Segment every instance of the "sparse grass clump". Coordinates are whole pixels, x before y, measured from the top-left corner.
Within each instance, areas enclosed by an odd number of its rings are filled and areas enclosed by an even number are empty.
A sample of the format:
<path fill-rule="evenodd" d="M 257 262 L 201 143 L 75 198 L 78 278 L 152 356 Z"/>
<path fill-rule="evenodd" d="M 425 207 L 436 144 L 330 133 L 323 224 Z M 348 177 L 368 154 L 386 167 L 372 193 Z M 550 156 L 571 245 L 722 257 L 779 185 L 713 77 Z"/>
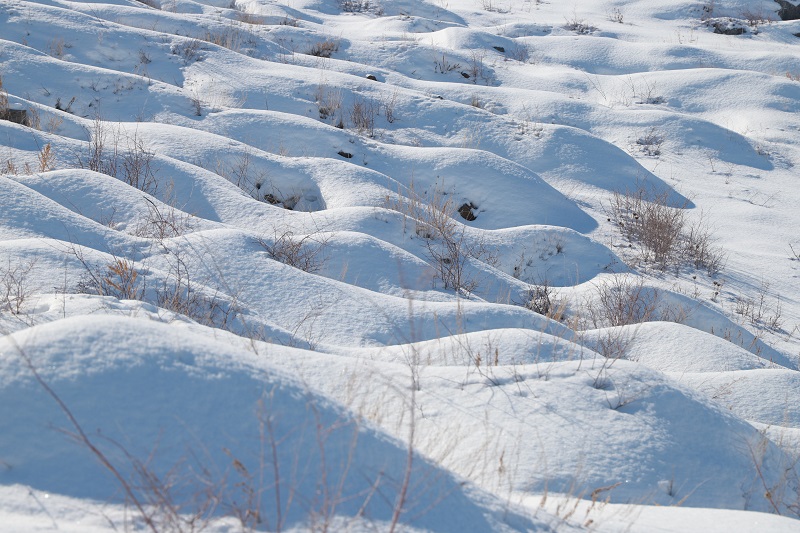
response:
<path fill-rule="evenodd" d="M 308 51 L 308 54 L 313 56 L 325 58 L 330 58 L 339 48 L 339 44 L 337 40 L 327 39 L 312 44 Z"/>
<path fill-rule="evenodd" d="M 373 0 L 338 0 L 339 7 L 343 12 L 356 13 L 361 13 L 373 10 L 380 10 L 378 4 Z"/>
<path fill-rule="evenodd" d="M 759 328 L 763 328 L 774 331 L 778 331 L 782 328 L 784 320 L 782 306 L 780 299 L 774 299 L 769 296 L 769 283 L 763 282 L 755 297 L 741 296 L 735 296 L 735 303 L 734 312 L 748 322 L 754 327 Z"/>
<path fill-rule="evenodd" d="M 314 273 L 320 270 L 324 264 L 325 260 L 324 250 L 329 240 L 329 236 L 323 236 L 317 233 L 301 236 L 295 236 L 294 232 L 288 230 L 281 233 L 277 231 L 272 239 L 260 238 L 255 241 L 265 250 L 270 258 L 308 273 Z"/>
<path fill-rule="evenodd" d="M 597 31 L 597 28 L 578 16 L 574 11 L 570 18 L 565 18 L 565 23 L 564 28 L 570 31 L 572 31 L 580 35 L 587 35 Z"/>
<path fill-rule="evenodd" d="M 661 155 L 662 151 L 662 146 L 665 140 L 663 136 L 655 127 L 652 127 L 644 134 L 636 140 L 636 143 L 644 154 L 653 157 L 657 157 Z"/>
<path fill-rule="evenodd" d="M 608 220 L 613 223 L 621 235 L 630 243 L 631 247 L 635 245 L 640 260 L 644 263 L 651 264 L 662 270 L 687 264 L 698 269 L 704 269 L 713 275 L 723 268 L 724 254 L 716 245 L 711 231 L 703 219 L 691 225 L 687 220 L 683 206 L 677 207 L 670 206 L 667 192 L 652 196 L 641 186 L 633 191 L 615 192 L 607 208 Z"/>
<path fill-rule="evenodd" d="M 370 137 L 374 137 L 375 131 L 375 117 L 378 113 L 380 108 L 375 102 L 370 99 L 365 98 L 355 97 L 349 114 L 352 125 L 359 133 L 364 134 Z"/>
<path fill-rule="evenodd" d="M 137 134 L 125 135 L 119 129 L 115 129 L 108 123 L 97 117 L 94 122 L 93 127 L 88 133 L 89 139 L 89 149 L 81 154 L 77 154 L 76 163 L 79 168 L 84 168 L 120 179 L 129 185 L 154 196 L 158 188 L 157 171 L 152 164 L 156 153 L 148 148 L 143 138 Z"/>
<path fill-rule="evenodd" d="M 343 98 L 341 91 L 337 89 L 333 89 L 323 82 L 318 85 L 315 99 L 318 107 L 319 116 L 320 120 L 329 120 L 333 124 L 344 126 L 343 125 L 340 109 L 342 108 Z"/>
<path fill-rule="evenodd" d="M 424 198 L 418 194 L 412 181 L 407 199 L 399 195 L 394 201 L 387 197 L 386 207 L 401 213 L 413 222 L 415 235 L 424 239 L 424 243 L 428 258 L 435 273 L 435 280 L 440 281 L 445 289 L 454 290 L 468 295 L 476 290 L 480 283 L 469 267 L 471 261 L 478 261 L 494 266 L 497 262 L 497 254 L 481 236 L 468 235 L 466 226 L 456 221 L 453 217 L 458 211 L 452 197 L 435 188 L 430 198 Z"/>
<path fill-rule="evenodd" d="M 13 264 L 10 257 L 7 264 L 0 267 L 0 313 L 6 311 L 16 315 L 20 315 L 24 304 L 34 292 L 30 275 L 35 265 L 35 260 L 24 262 L 16 259 Z"/>
<path fill-rule="evenodd" d="M 524 306 L 528 309 L 534 312 L 555 320 L 561 320 L 564 316 L 566 309 L 566 301 L 560 298 L 558 291 L 546 280 L 539 283 L 529 285 L 525 295 Z"/>

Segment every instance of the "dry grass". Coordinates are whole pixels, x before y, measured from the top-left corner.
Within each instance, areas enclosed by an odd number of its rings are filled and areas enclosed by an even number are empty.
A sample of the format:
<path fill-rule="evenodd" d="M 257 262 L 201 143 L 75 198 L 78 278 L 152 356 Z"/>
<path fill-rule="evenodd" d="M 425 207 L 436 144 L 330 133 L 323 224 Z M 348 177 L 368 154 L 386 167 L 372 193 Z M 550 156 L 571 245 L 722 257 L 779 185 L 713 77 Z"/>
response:
<path fill-rule="evenodd" d="M 326 259 L 324 251 L 330 237 L 319 233 L 297 236 L 290 229 L 280 233 L 276 230 L 272 239 L 260 238 L 255 241 L 267 252 L 269 258 L 309 273 L 315 273 L 321 269 Z"/>
<path fill-rule="evenodd" d="M 331 39 L 326 39 L 312 44 L 307 53 L 313 56 L 325 58 L 330 58 L 339 48 L 339 42 Z"/>
<path fill-rule="evenodd" d="M 435 280 L 439 280 L 445 288 L 469 295 L 479 286 L 479 282 L 470 271 L 469 264 L 473 261 L 479 261 L 493 266 L 497 264 L 497 254 L 481 237 L 467 234 L 466 226 L 452 218 L 458 211 L 451 196 L 443 193 L 438 187 L 434 187 L 434 193 L 425 197 L 418 194 L 412 181 L 405 197 L 399 194 L 394 199 L 386 197 L 385 207 L 404 214 L 404 231 L 409 220 L 413 222 L 416 236 L 423 238 L 428 258 L 435 272 Z"/>
<path fill-rule="evenodd" d="M 352 125 L 358 133 L 366 135 L 370 137 L 374 137 L 375 131 L 375 117 L 379 111 L 379 106 L 372 100 L 355 96 L 349 112 L 349 117 Z"/>
<path fill-rule="evenodd" d="M 662 270 L 683 265 L 689 265 L 699 269 L 705 269 L 712 275 L 722 269 L 725 258 L 724 254 L 716 245 L 711 231 L 702 217 L 694 224 L 687 222 L 684 206 L 674 207 L 669 204 L 669 194 L 665 192 L 652 196 L 643 185 L 632 191 L 615 192 L 606 210 L 609 221 L 613 223 L 619 232 L 632 246 L 637 245 L 638 258 L 644 263 L 654 265 Z"/>
<path fill-rule="evenodd" d="M 39 163 L 39 172 L 46 172 L 55 169 L 55 152 L 53 151 L 50 143 L 48 143 L 43 147 L 42 147 L 37 156 Z"/>
<path fill-rule="evenodd" d="M 76 163 L 79 168 L 84 168 L 120 179 L 129 185 L 154 196 L 158 188 L 157 171 L 152 164 L 155 156 L 154 152 L 149 150 L 144 140 L 136 132 L 132 135 L 123 135 L 121 130 L 115 128 L 98 117 L 94 121 L 92 130 L 88 132 L 89 140 L 89 146 L 87 151 L 76 156 Z"/>
<path fill-rule="evenodd" d="M 26 262 L 19 260 L 14 260 L 13 266 L 10 257 L 5 267 L 0 266 L 0 313 L 7 311 L 15 315 L 20 315 L 24 304 L 34 292 L 30 275 L 35 265 L 35 261 L 31 260 Z"/>

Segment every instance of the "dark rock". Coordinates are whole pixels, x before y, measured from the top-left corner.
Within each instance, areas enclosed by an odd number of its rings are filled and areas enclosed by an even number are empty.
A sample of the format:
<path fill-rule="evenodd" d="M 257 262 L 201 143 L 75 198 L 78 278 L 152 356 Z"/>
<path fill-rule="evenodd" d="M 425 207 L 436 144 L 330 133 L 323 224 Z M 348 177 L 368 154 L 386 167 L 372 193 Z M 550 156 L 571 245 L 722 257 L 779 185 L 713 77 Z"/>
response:
<path fill-rule="evenodd" d="M 471 203 L 466 203 L 459 207 L 458 211 L 461 217 L 468 221 L 473 221 L 477 218 L 474 211 L 478 207 Z"/>
<path fill-rule="evenodd" d="M 28 115 L 27 110 L 21 109 L 12 109 L 10 108 L 3 112 L 0 112 L 0 120 L 4 120 L 19 124 L 26 126 L 30 126 L 30 121 Z"/>
<path fill-rule="evenodd" d="M 745 33 L 745 29 L 742 27 L 737 27 L 733 26 L 725 27 L 718 23 L 714 25 L 714 34 L 735 35 L 741 35 Z"/>
<path fill-rule="evenodd" d="M 500 46 L 493 46 L 494 49 L 501 53 L 505 53 L 505 48 Z"/>
<path fill-rule="evenodd" d="M 345 152 L 340 150 L 337 154 L 343 157 L 349 159 L 353 157 L 353 154 Z"/>
<path fill-rule="evenodd" d="M 785 21 L 792 20 L 800 20 L 800 5 L 794 5 L 785 0 L 775 0 L 776 3 L 780 5 L 780 9 L 778 11 L 778 15 L 781 19 Z"/>
<path fill-rule="evenodd" d="M 459 73 L 463 76 L 462 77 L 466 78 L 470 78 L 470 74 L 469 74 L 465 72 L 461 72 Z"/>
<path fill-rule="evenodd" d="M 378 81 L 377 77 L 375 75 L 371 74 L 367 74 L 366 77 L 366 79 L 373 81 Z"/>

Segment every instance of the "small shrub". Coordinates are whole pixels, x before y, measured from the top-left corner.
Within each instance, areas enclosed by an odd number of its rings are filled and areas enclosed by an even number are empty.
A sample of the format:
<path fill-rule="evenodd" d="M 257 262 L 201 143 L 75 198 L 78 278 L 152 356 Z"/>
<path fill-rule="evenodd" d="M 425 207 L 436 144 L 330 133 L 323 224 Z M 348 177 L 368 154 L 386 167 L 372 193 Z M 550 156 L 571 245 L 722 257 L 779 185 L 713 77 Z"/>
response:
<path fill-rule="evenodd" d="M 460 63 L 450 63 L 446 57 L 446 56 L 443 52 L 440 60 L 437 55 L 434 59 L 434 69 L 435 73 L 445 74 L 461 68 Z"/>
<path fill-rule="evenodd" d="M 751 326 L 764 328 L 776 331 L 780 330 L 783 325 L 782 305 L 779 299 L 775 299 L 774 302 L 768 297 L 769 289 L 769 283 L 763 282 L 755 298 L 736 296 L 734 312 L 750 322 Z"/>
<path fill-rule="evenodd" d="M 239 12 L 237 15 L 237 20 L 243 23 L 253 25 L 264 25 L 264 20 L 260 16 L 244 12 Z"/>
<path fill-rule="evenodd" d="M 640 188 L 632 193 L 614 193 L 609 210 L 610 217 L 621 234 L 630 242 L 639 243 L 643 261 L 654 263 L 664 268 L 674 264 L 677 258 L 680 239 L 685 223 L 684 213 L 681 209 L 670 207 L 667 203 L 667 192 L 649 202 L 645 200 L 646 191 Z"/>
<path fill-rule="evenodd" d="M 46 172 L 55 169 L 55 154 L 51 147 L 51 143 L 47 143 L 44 147 L 43 146 L 37 155 L 39 163 L 39 172 Z"/>
<path fill-rule="evenodd" d="M 529 62 L 530 58 L 530 51 L 528 47 L 522 44 L 516 43 L 511 47 L 506 49 L 506 56 L 510 59 L 524 63 Z"/>
<path fill-rule="evenodd" d="M 9 259 L 6 267 L 0 267 L 0 313 L 7 311 L 15 315 L 21 314 L 23 305 L 34 292 L 30 282 L 30 274 L 35 265 L 35 261 L 24 262 L 16 260 L 12 267 L 11 259 Z"/>
<path fill-rule="evenodd" d="M 589 317 L 592 326 L 596 328 L 631 325 L 645 322 L 656 319 L 660 300 L 660 295 L 657 289 L 645 287 L 643 277 L 632 275 L 623 275 L 621 276 L 614 276 L 612 280 L 600 283 L 596 288 L 595 297 L 588 308 Z"/>
<path fill-rule="evenodd" d="M 703 268 L 713 275 L 722 269 L 725 255 L 716 245 L 712 233 L 702 218 L 693 225 L 687 223 L 683 207 L 671 207 L 668 202 L 668 193 L 663 193 L 646 200 L 649 193 L 641 186 L 635 190 L 623 193 L 615 192 L 607 209 L 608 220 L 612 222 L 623 237 L 632 244 L 637 244 L 640 258 L 643 262 L 653 264 L 662 269 L 687 263 L 698 269 Z"/>
<path fill-rule="evenodd" d="M 262 238 L 255 240 L 267 253 L 270 258 L 292 267 L 297 268 L 305 272 L 314 273 L 321 269 L 326 259 L 323 253 L 329 237 L 322 237 L 318 234 L 311 234 L 296 238 L 293 231 L 287 230 L 280 234 L 276 231 L 273 240 Z"/>
<path fill-rule="evenodd" d="M 232 22 L 228 27 L 220 31 L 208 32 L 203 37 L 204 41 L 223 47 L 238 53 L 242 50 L 243 45 L 249 34 L 241 29 L 241 24 Z"/>
<path fill-rule="evenodd" d="M 339 47 L 338 41 L 332 40 L 328 40 L 320 41 L 313 44 L 307 53 L 313 56 L 325 58 L 330 58 L 334 52 L 338 51 Z"/>
<path fill-rule="evenodd" d="M 753 30 L 756 34 L 758 31 L 758 27 L 762 24 L 768 23 L 771 21 L 769 17 L 764 14 L 760 9 L 756 11 L 749 9 L 745 9 L 740 13 L 740 17 L 746 21 L 747 23 Z"/>
<path fill-rule="evenodd" d="M 341 91 L 337 89 L 332 89 L 325 84 L 321 83 L 318 86 L 315 99 L 318 107 L 318 111 L 320 120 L 330 120 L 332 124 L 336 123 L 337 113 L 341 121 L 341 113 L 339 113 L 342 107 L 343 99 Z"/>
<path fill-rule="evenodd" d="M 193 38 L 191 39 L 184 40 L 177 44 L 173 45 L 171 49 L 173 55 L 177 55 L 182 58 L 184 64 L 187 65 L 192 62 L 202 60 L 202 56 L 200 54 L 203 42 L 199 39 Z"/>
<path fill-rule="evenodd" d="M 472 51 L 467 69 L 467 73 L 474 84 L 477 83 L 480 78 L 487 86 L 491 84 L 494 78 L 490 70 L 485 66 L 484 61 L 486 56 L 486 52 L 482 50 L 477 51 Z"/>
<path fill-rule="evenodd" d="M 171 206 L 161 209 L 149 198 L 145 196 L 143 199 L 147 203 L 148 211 L 148 215 L 146 219 L 137 225 L 133 232 L 134 236 L 149 238 L 153 238 L 159 241 L 180 236 L 185 234 L 192 230 L 193 226 L 193 217 L 176 209 Z"/>
<path fill-rule="evenodd" d="M 122 258 L 114 258 L 112 262 L 108 264 L 100 271 L 88 271 L 89 278 L 79 283 L 79 292 L 94 293 L 106 296 L 112 296 L 119 299 L 141 300 L 144 292 L 139 282 L 139 273 L 133 261 Z"/>
<path fill-rule="evenodd" d="M 26 112 L 27 116 L 28 125 L 32 128 L 41 131 L 42 127 L 41 120 L 41 116 L 37 107 L 29 107 Z M 49 128 L 53 126 L 54 120 L 57 117 L 51 117 L 51 118 L 47 126 Z M 48 133 L 53 133 L 55 129 L 48 129 Z M 58 117 L 62 121 L 57 123 L 60 127 L 60 123 L 64 121 Z"/>
<path fill-rule="evenodd" d="M 565 18 L 565 23 L 564 28 L 581 35 L 586 35 L 597 31 L 597 28 L 588 23 L 584 19 L 580 19 L 574 11 L 571 18 Z"/>
<path fill-rule="evenodd" d="M 375 119 L 378 109 L 375 103 L 371 100 L 363 98 L 355 97 L 349 114 L 353 127 L 360 133 L 365 134 L 370 137 L 374 137 Z"/>
<path fill-rule="evenodd" d="M 641 151 L 645 154 L 652 157 L 657 157 L 661 155 L 661 148 L 665 140 L 658 130 L 653 126 L 642 136 L 636 140 L 636 144 L 640 147 Z"/>
<path fill-rule="evenodd" d="M 94 122 L 92 130 L 88 132 L 89 140 L 89 146 L 88 151 L 77 156 L 77 164 L 80 168 L 84 168 L 120 179 L 129 185 L 154 196 L 158 187 L 156 172 L 152 165 L 155 153 L 147 148 L 143 139 L 136 134 L 124 138 L 125 146 L 122 145 L 123 140 L 121 132 L 112 128 L 98 116 Z"/>
<path fill-rule="evenodd" d="M 435 272 L 435 278 L 441 281 L 444 288 L 470 294 L 478 287 L 479 283 L 469 271 L 468 264 L 474 260 L 493 265 L 497 264 L 496 252 L 487 245 L 484 239 L 471 237 L 466 234 L 466 227 L 458 222 L 453 217 L 457 212 L 455 205 L 449 196 L 437 190 L 428 200 L 416 193 L 413 181 L 408 190 L 408 199 L 400 196 L 394 202 L 387 198 L 386 207 L 401 213 L 414 223 L 416 235 L 424 239 L 426 251 Z"/>
<path fill-rule="evenodd" d="M 69 45 L 66 44 L 63 38 L 56 38 L 51 40 L 48 46 L 49 47 L 50 55 L 54 57 L 59 59 L 63 59 L 65 52 L 65 48 L 69 48 Z"/>
<path fill-rule="evenodd" d="M 395 89 L 390 96 L 387 97 L 383 100 L 382 105 L 385 119 L 389 123 L 393 123 L 396 119 L 395 111 L 396 107 L 397 100 L 399 95 L 399 90 Z"/>
<path fill-rule="evenodd" d="M 481 0 L 481 5 L 484 10 L 489 12 L 502 13 L 508 12 L 504 10 L 497 1 L 493 0 Z"/>
<path fill-rule="evenodd" d="M 527 309 L 555 320 L 561 320 L 564 316 L 566 309 L 566 301 L 560 299 L 558 291 L 546 280 L 540 283 L 529 285 L 525 295 L 525 306 Z"/>
<path fill-rule="evenodd" d="M 339 7 L 343 12 L 356 13 L 369 12 L 367 11 L 378 9 L 377 3 L 370 0 L 338 0 Z"/>
<path fill-rule="evenodd" d="M 167 256 L 169 269 L 160 286 L 155 288 L 155 304 L 163 308 L 185 316 L 201 324 L 222 329 L 229 329 L 232 320 L 239 314 L 239 307 L 235 300 L 231 301 L 221 297 L 219 291 L 209 291 L 193 280 L 189 267 L 189 258 L 182 252 L 176 249 L 167 249 Z"/>

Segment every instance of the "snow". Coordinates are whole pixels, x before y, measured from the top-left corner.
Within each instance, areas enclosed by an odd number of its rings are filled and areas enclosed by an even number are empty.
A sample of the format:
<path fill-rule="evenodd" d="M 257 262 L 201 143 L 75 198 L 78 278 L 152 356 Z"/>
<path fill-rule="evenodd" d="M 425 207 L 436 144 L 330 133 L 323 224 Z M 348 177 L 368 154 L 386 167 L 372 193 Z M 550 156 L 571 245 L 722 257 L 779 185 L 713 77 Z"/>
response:
<path fill-rule="evenodd" d="M 0 121 L 0 531 L 210 530 L 597 531 L 795 531 L 800 503 L 800 377 L 800 240 L 795 166 L 800 164 L 798 21 L 779 21 L 777 2 L 766 0 L 540 2 L 536 0 L 180 0 L 46 1 L 0 0 L 0 105 L 27 110 L 35 127 Z M 642 258 L 642 243 L 626 241 L 612 208 L 614 195 L 628 192 L 683 210 L 687 224 L 705 225 L 725 260 L 711 272 L 682 257 L 663 268 Z M 744 29 L 741 35 L 714 34 L 714 26 Z"/>

